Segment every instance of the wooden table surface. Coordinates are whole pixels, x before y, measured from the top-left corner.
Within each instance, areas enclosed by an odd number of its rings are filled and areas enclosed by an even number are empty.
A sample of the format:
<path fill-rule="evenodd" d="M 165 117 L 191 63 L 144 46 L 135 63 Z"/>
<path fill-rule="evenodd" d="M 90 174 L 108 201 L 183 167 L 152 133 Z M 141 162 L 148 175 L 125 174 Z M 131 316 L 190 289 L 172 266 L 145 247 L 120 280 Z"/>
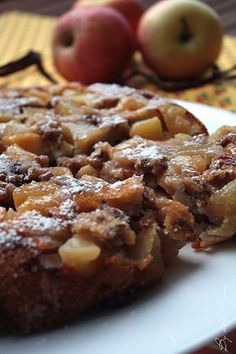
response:
<path fill-rule="evenodd" d="M 68 10 L 74 2 L 74 0 L 0 0 L 0 12 L 16 10 L 26 11 L 41 14 L 49 15 L 53 15 L 57 16 Z M 226 34 L 236 35 L 236 0 L 204 0 L 203 2 L 207 3 L 213 7 L 219 14 L 222 20 L 225 30 Z M 151 0 L 142 0 L 144 4 L 147 6 L 156 1 Z"/>

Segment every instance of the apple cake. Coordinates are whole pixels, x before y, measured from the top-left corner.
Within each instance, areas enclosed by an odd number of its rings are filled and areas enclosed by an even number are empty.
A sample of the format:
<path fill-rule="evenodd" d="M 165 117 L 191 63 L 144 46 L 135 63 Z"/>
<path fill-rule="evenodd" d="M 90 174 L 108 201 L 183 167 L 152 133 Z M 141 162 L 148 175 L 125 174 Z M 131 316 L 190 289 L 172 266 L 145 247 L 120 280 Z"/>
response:
<path fill-rule="evenodd" d="M 39 88 L 0 90 L 0 271 L 0 309 L 1 327 L 5 330 L 23 332 L 43 330 L 75 320 L 84 312 L 111 299 L 115 302 L 121 296 L 125 299 L 137 290 L 157 283 L 163 276 L 166 266 L 177 254 L 179 249 L 190 240 L 196 248 L 204 248 L 232 237 L 235 233 L 236 223 L 233 218 L 235 205 L 236 186 L 235 181 L 236 165 L 234 156 L 236 128 L 224 127 L 210 137 L 201 122 L 184 108 L 149 92 L 116 85 L 97 84 L 86 87 L 76 83 Z"/>

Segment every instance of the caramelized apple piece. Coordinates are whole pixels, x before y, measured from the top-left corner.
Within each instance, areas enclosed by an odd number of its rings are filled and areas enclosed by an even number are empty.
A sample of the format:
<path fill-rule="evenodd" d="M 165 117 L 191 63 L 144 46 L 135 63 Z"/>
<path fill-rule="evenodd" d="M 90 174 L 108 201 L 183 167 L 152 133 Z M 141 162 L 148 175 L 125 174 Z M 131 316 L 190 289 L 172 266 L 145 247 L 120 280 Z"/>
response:
<path fill-rule="evenodd" d="M 93 176 L 98 177 L 98 173 L 97 169 L 96 169 L 90 165 L 86 165 L 86 166 L 81 167 L 76 176 L 77 178 L 81 178 L 84 175 L 89 175 Z"/>
<path fill-rule="evenodd" d="M 103 118 L 95 116 L 69 116 L 61 118 L 62 127 L 64 132 L 65 137 L 67 141 L 75 146 L 76 151 L 81 153 L 85 153 L 89 152 L 94 144 L 100 141 L 106 140 L 112 143 L 123 139 L 128 136 L 128 125 L 125 119 L 119 116 L 116 116 L 107 118 Z"/>
<path fill-rule="evenodd" d="M 88 266 L 99 257 L 101 250 L 96 244 L 84 238 L 77 235 L 67 240 L 59 249 L 59 253 L 62 259 L 63 263 L 69 266 L 81 271 L 85 271 Z"/>
<path fill-rule="evenodd" d="M 24 93 L 24 97 L 30 97 L 32 100 L 32 97 L 38 98 L 43 105 L 47 105 L 49 101 L 50 97 L 50 95 L 48 91 L 44 90 L 44 88 L 32 88 L 29 92 L 25 91 Z"/>
<path fill-rule="evenodd" d="M 140 205 L 144 188 L 142 182 L 142 177 L 133 177 L 124 181 L 120 182 L 119 181 L 112 184 L 107 183 L 102 180 L 96 178 L 91 176 L 85 175 L 80 181 L 84 183 L 86 187 L 79 193 L 75 195 L 74 199 L 77 204 L 82 211 L 87 211 L 95 209 L 99 205 L 103 202 L 105 202 L 109 205 L 124 210 L 132 212 L 132 211 L 136 210 L 138 205 Z"/>
<path fill-rule="evenodd" d="M 143 107 L 138 109 L 135 111 L 127 112 L 126 115 L 127 118 L 129 123 L 131 124 L 137 122 L 143 121 L 151 118 L 160 116 L 160 114 L 158 108 L 152 107 L 150 107 L 146 106 L 148 107 Z"/>
<path fill-rule="evenodd" d="M 79 95 L 75 93 L 71 93 L 71 97 L 70 95 L 66 95 L 66 98 L 63 98 L 63 97 L 57 100 L 56 99 L 54 105 L 55 111 L 56 113 L 62 116 L 66 116 L 79 113 L 79 107 L 83 105 L 87 105 L 88 101 L 87 103 L 86 96 L 82 95 L 84 94 Z"/>
<path fill-rule="evenodd" d="M 5 152 L 5 153 L 10 159 L 15 161 L 19 163 L 22 163 L 27 161 L 30 162 L 34 162 L 36 157 L 36 155 L 35 154 L 25 150 L 17 145 L 13 144 L 14 145 L 9 146 Z"/>
<path fill-rule="evenodd" d="M 39 210 L 45 214 L 46 216 L 50 208 L 57 206 L 64 201 L 68 199 L 73 199 L 81 212 L 93 210 L 97 207 L 105 202 L 109 205 L 125 210 L 132 213 L 137 211 L 137 207 L 140 205 L 142 198 L 143 190 L 142 177 L 133 177 L 124 181 L 111 184 L 92 176 L 85 175 L 80 180 L 70 177 L 64 176 L 51 178 L 51 180 L 47 182 L 30 183 L 15 189 L 13 193 L 13 197 L 16 209 L 21 212 L 25 212 L 27 210 Z"/>
<path fill-rule="evenodd" d="M 114 207 L 119 208 L 123 210 L 130 211 L 140 205 L 143 197 L 144 187 L 142 181 L 142 177 L 134 176 L 123 181 L 119 181 L 114 183 L 107 186 L 104 186 L 101 192 L 108 204 Z"/>
<path fill-rule="evenodd" d="M 153 253 L 153 249 L 155 244 L 157 241 L 160 243 L 158 235 L 156 230 L 158 225 L 154 225 L 141 231 L 137 234 L 136 239 L 135 245 L 131 248 L 131 255 L 136 259 L 144 259 Z"/>
<path fill-rule="evenodd" d="M 161 104 L 159 108 L 163 118 L 168 131 L 168 136 L 171 137 L 175 136 L 175 134 L 182 133 L 193 135 L 207 133 L 207 131 L 205 127 L 200 121 L 184 108 L 179 106 L 172 103 L 168 103 L 163 105 Z"/>
<path fill-rule="evenodd" d="M 56 176 L 70 176 L 72 177 L 73 175 L 70 169 L 66 167 L 62 167 L 58 166 L 59 167 L 51 167 L 46 169 L 47 171 L 52 172 L 53 175 Z"/>
<path fill-rule="evenodd" d="M 43 144 L 42 139 L 38 134 L 34 133 L 23 133 L 23 134 L 4 136 L 2 139 L 3 143 L 7 145 L 17 144 L 18 145 L 24 149 L 31 152 L 36 154 L 40 154 L 42 152 L 42 148 Z"/>
<path fill-rule="evenodd" d="M 60 203 L 59 202 L 58 200 L 54 199 L 54 198 L 53 194 L 48 194 L 48 195 L 29 197 L 19 206 L 17 210 L 18 214 L 20 214 L 24 213 L 28 211 L 32 211 L 34 210 L 39 212 L 43 215 L 47 216 L 49 215 L 49 211 L 51 208 L 58 207 Z"/>
<path fill-rule="evenodd" d="M 214 219 L 218 219 L 221 220 L 225 218 L 233 218 L 236 212 L 236 180 L 233 180 L 227 184 L 222 188 L 221 189 L 216 191 L 210 198 L 208 202 L 207 209 L 207 211 L 208 215 Z"/>
<path fill-rule="evenodd" d="M 191 157 L 191 153 L 185 152 L 187 153 L 182 153 L 180 154 L 176 153 L 177 156 L 172 158 L 169 163 L 169 168 L 170 172 L 174 175 L 175 174 L 179 176 L 187 175 L 192 176 L 196 175 L 196 172 L 202 173 L 201 172 L 205 171 L 206 168 L 208 164 L 209 160 L 207 157 L 208 156 L 194 155 L 194 153 Z"/>
<path fill-rule="evenodd" d="M 159 118 L 158 117 L 155 117 L 142 121 L 134 123 L 130 130 L 130 136 L 132 137 L 136 135 L 140 136 L 147 139 L 154 140 L 162 140 L 163 138 L 163 131 L 161 123 Z"/>
<path fill-rule="evenodd" d="M 66 176 L 61 176 L 52 178 L 47 182 L 30 183 L 15 189 L 13 195 L 15 206 L 18 210 L 24 211 L 28 208 L 31 210 L 42 210 L 45 208 L 44 214 L 47 213 L 50 208 L 58 205 L 62 202 L 68 199 L 74 199 L 81 209 L 82 210 L 89 210 L 94 208 L 102 202 L 102 195 L 97 194 L 106 183 L 107 182 L 97 179 L 93 179 L 89 180 L 89 176 L 85 179 L 78 180 L 74 178 Z"/>
<path fill-rule="evenodd" d="M 42 182 L 26 184 L 20 187 L 15 189 L 13 193 L 13 197 L 15 206 L 18 209 L 20 205 L 24 203 L 29 197 L 33 203 L 34 198 L 41 198 L 45 196 L 50 196 L 51 198 L 55 192 L 55 191 L 59 189 L 59 186 L 50 181 L 48 182 Z"/>
<path fill-rule="evenodd" d="M 139 94 L 133 94 L 132 96 L 128 96 L 122 97 L 119 101 L 118 106 L 117 104 L 116 111 L 119 112 L 135 111 L 138 109 L 142 108 L 146 105 L 147 101 L 146 98 Z"/>
<path fill-rule="evenodd" d="M 10 122 L 10 123 L 6 125 L 2 132 L 2 141 L 5 145 L 10 146 L 8 145 L 16 144 L 28 151 L 32 152 L 36 154 L 40 154 L 42 150 L 43 142 L 42 138 L 39 134 L 35 133 L 24 125 L 22 124 L 17 123 L 13 122 L 14 123 Z"/>
<path fill-rule="evenodd" d="M 234 218 L 230 218 L 226 217 L 219 226 L 210 227 L 205 231 L 200 234 L 200 245 L 203 248 L 207 248 L 217 243 L 229 240 L 230 239 L 235 235 L 236 226 L 236 222 Z M 195 248 L 200 247 L 199 246 Z"/>

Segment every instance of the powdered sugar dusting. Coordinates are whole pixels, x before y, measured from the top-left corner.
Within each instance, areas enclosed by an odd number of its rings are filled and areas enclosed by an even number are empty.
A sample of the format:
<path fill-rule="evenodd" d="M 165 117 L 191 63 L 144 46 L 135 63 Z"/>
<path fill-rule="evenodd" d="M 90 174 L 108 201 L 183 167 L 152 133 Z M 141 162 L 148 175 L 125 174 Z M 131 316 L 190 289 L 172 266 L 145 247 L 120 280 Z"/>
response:
<path fill-rule="evenodd" d="M 134 148 L 128 148 L 120 152 L 121 153 L 119 154 L 127 159 L 135 160 L 133 159 L 141 160 L 139 159 L 158 160 L 163 160 L 164 156 L 161 150 L 161 149 L 156 146 L 146 146 L 142 145 L 132 149 Z"/>
<path fill-rule="evenodd" d="M 97 178 L 89 176 L 84 177 L 80 179 L 76 179 L 71 177 L 67 177 L 63 176 L 64 177 L 57 177 L 55 178 L 55 182 L 61 185 L 61 189 L 58 193 L 69 197 L 74 195 L 83 193 L 84 192 L 93 192 L 95 193 L 99 191 L 105 185 L 107 185 L 107 182 Z"/>

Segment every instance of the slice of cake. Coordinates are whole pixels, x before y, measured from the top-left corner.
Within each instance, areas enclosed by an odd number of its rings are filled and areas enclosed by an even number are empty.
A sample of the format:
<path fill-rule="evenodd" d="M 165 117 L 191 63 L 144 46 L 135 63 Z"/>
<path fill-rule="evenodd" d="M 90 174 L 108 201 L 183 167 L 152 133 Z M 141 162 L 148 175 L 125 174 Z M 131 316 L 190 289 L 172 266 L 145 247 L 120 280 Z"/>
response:
<path fill-rule="evenodd" d="M 164 274 L 166 266 L 188 241 L 193 241 L 196 247 L 204 247 L 233 236 L 236 231 L 232 216 L 234 212 L 234 128 L 224 128 L 209 138 L 203 124 L 184 108 L 149 92 L 121 86 L 96 84 L 87 87 L 73 83 L 39 88 L 8 90 L 3 88 L 0 93 L 0 301 L 1 325 L 11 331 L 26 332 L 51 328 L 78 319 L 82 313 L 111 299 L 115 302 L 119 296 L 127 297 L 139 289 L 158 283 Z"/>

